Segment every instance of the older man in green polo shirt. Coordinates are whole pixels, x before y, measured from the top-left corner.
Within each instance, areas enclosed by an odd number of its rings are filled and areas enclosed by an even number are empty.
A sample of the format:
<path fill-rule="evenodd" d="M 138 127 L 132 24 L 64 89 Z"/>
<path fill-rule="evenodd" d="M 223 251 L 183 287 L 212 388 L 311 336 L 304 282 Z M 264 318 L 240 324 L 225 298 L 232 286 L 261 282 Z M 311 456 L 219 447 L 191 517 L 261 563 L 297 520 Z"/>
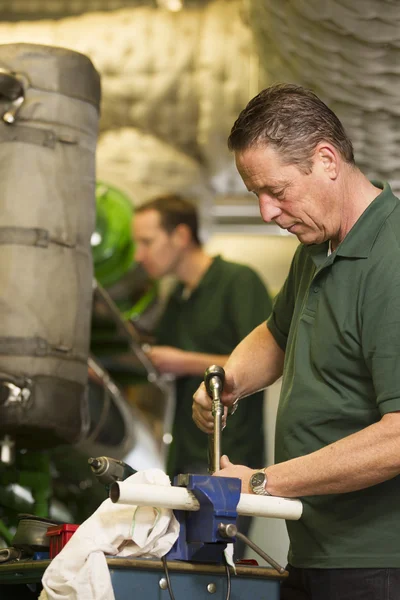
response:
<path fill-rule="evenodd" d="M 240 114 L 231 131 L 229 145 L 235 155 L 236 165 L 248 190 L 257 196 L 262 217 L 295 234 L 301 240 L 286 281 L 277 297 L 269 320 L 255 329 L 233 352 L 225 367 L 226 383 L 222 401 L 228 406 L 257 389 L 266 387 L 284 375 L 276 428 L 276 464 L 257 471 L 233 463 L 224 455 L 218 475 L 241 477 L 242 491 L 302 499 L 305 511 L 299 521 L 287 523 L 290 540 L 288 579 L 282 586 L 281 600 L 387 600 L 400 597 L 400 203 L 386 183 L 368 180 L 355 165 L 352 144 L 335 114 L 312 92 L 296 85 L 282 84 L 269 87 L 254 98 Z M 193 419 L 204 432 L 211 431 L 210 403 L 202 388 L 194 396 Z"/>

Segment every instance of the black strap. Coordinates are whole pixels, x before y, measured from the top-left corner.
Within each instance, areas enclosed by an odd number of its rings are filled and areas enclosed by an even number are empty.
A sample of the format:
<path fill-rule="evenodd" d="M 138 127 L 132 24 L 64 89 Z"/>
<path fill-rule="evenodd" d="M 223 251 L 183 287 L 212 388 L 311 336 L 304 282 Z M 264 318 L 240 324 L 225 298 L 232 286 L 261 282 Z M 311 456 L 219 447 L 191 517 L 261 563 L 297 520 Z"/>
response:
<path fill-rule="evenodd" d="M 57 137 L 54 131 L 47 129 L 43 129 L 13 124 L 14 125 L 8 125 L 4 124 L 0 128 L 0 143 L 13 142 L 15 141 L 38 145 L 53 149 L 56 147 Z"/>
<path fill-rule="evenodd" d="M 86 356 L 74 352 L 71 348 L 64 346 L 52 346 L 46 339 L 39 337 L 0 337 L 0 355 L 17 356 L 30 356 L 43 357 L 47 356 L 60 357 L 64 359 L 86 362 Z"/>
<path fill-rule="evenodd" d="M 40 228 L 34 228 L 14 227 L 0 227 L 0 244 L 14 244 L 28 246 L 48 247 L 50 240 L 48 231 Z"/>

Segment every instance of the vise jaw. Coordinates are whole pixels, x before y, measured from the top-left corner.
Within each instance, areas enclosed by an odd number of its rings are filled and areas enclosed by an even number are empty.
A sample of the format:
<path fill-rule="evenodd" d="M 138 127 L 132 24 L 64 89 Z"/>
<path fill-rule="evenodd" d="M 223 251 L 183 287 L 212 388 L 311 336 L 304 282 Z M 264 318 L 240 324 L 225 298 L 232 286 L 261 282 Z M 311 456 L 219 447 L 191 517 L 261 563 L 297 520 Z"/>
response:
<path fill-rule="evenodd" d="M 178 539 L 166 557 L 169 560 L 175 560 L 218 563 L 222 563 L 224 559 L 224 551 L 228 541 L 218 533 L 218 524 L 236 524 L 237 513 L 236 509 L 240 498 L 241 488 L 241 480 L 237 478 L 216 477 L 209 475 L 183 474 L 175 477 L 174 485 L 186 488 L 192 492 L 200 503 L 200 510 L 195 512 L 176 510 L 175 515 L 180 524 L 180 531 Z"/>

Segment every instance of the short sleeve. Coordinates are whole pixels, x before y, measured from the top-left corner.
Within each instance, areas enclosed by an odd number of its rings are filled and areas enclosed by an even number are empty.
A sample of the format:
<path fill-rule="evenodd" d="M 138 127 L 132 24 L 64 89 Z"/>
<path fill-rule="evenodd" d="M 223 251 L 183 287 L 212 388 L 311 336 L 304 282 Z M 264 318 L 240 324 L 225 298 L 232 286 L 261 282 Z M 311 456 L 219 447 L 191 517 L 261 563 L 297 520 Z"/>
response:
<path fill-rule="evenodd" d="M 398 256 L 391 256 L 389 261 L 386 257 L 368 273 L 363 296 L 363 302 L 360 313 L 362 347 L 365 360 L 371 375 L 377 402 L 381 414 L 400 410 L 400 252 Z"/>

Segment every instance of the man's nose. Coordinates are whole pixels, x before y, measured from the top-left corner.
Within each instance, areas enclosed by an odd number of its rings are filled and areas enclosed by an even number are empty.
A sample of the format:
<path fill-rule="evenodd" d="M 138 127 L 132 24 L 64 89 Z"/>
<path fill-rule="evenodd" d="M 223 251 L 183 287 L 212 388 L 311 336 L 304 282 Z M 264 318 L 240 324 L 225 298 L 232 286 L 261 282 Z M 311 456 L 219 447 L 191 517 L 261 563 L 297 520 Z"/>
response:
<path fill-rule="evenodd" d="M 134 254 L 134 258 L 136 262 L 141 263 L 142 263 L 144 258 L 144 254 L 143 250 L 140 246 L 136 246 Z"/>
<path fill-rule="evenodd" d="M 259 202 L 260 212 L 263 220 L 268 223 L 274 220 L 281 215 L 282 211 L 279 207 L 275 205 L 273 200 L 267 196 L 263 195 L 259 197 Z"/>

